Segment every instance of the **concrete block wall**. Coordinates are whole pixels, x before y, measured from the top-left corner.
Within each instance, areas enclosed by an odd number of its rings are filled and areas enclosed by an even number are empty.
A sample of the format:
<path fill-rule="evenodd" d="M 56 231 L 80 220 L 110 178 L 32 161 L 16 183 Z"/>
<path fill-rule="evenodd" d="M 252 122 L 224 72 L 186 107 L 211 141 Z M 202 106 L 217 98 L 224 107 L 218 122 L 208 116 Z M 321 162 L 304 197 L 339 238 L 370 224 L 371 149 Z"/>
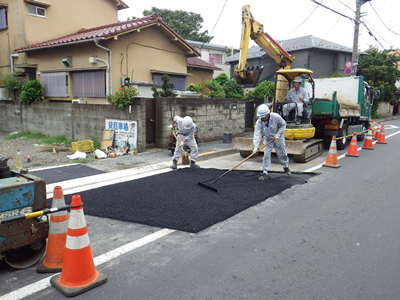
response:
<path fill-rule="evenodd" d="M 183 116 L 191 116 L 198 127 L 198 135 L 200 139 L 204 141 L 219 140 L 223 140 L 223 133 L 230 132 L 234 136 L 245 132 L 245 117 L 246 107 L 244 99 L 225 99 L 203 98 L 156 98 L 157 123 L 156 142 L 159 147 L 166 147 L 169 139 L 170 133 L 168 127 L 172 122 L 172 118 L 176 115 Z"/>
<path fill-rule="evenodd" d="M 36 102 L 29 105 L 20 104 L 20 102 L 8 101 L 0 101 L 0 130 L 6 132 L 21 132 L 25 131 L 38 132 L 51 136 L 64 135 L 69 139 L 74 140 L 94 140 L 101 143 L 106 119 L 134 120 L 138 122 L 138 151 L 142 152 L 146 151 L 146 111 L 145 98 L 137 98 L 131 108 L 127 107 L 122 110 L 113 105 L 79 104 L 52 102 Z"/>

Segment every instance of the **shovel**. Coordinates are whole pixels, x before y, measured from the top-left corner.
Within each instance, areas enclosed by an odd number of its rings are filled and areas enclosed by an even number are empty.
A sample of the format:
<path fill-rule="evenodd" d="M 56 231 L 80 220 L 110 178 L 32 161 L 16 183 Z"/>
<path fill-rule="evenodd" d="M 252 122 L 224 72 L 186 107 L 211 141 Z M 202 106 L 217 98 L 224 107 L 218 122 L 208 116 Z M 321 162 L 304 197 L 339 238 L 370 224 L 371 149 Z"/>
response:
<path fill-rule="evenodd" d="M 179 145 L 182 151 L 182 165 L 189 165 L 190 163 L 189 155 L 188 154 L 183 148 L 182 143 L 178 141 L 176 134 L 175 136 L 175 132 L 171 129 L 171 131 L 174 136 L 176 140 L 176 146 L 179 142 Z"/>
<path fill-rule="evenodd" d="M 213 185 L 215 182 L 216 186 L 217 186 L 222 177 L 223 177 L 249 159 L 259 152 L 259 151 L 263 149 L 272 142 L 275 140 L 273 139 L 272 139 L 260 148 L 255 152 L 250 155 L 235 166 L 230 169 L 217 178 L 211 179 L 207 181 L 203 182 L 198 182 L 198 184 L 212 190 L 216 192 L 218 192 L 217 188 L 210 185 Z"/>

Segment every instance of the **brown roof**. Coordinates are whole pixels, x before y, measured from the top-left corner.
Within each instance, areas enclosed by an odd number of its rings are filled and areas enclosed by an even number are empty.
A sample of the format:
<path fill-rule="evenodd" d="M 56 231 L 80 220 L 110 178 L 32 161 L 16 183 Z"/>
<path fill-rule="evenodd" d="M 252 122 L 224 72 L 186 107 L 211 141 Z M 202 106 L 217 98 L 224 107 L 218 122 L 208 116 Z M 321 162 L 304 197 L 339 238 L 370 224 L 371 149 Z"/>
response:
<path fill-rule="evenodd" d="M 137 19 L 100 26 L 88 29 L 83 28 L 72 34 L 54 39 L 31 45 L 16 49 L 13 51 L 25 52 L 23 51 L 35 50 L 45 48 L 65 45 L 78 42 L 91 41 L 96 38 L 105 39 L 110 39 L 120 35 L 124 34 L 143 28 L 156 25 L 161 25 L 161 27 L 172 36 L 180 41 L 183 46 L 188 50 L 186 54 L 189 55 L 201 55 L 198 51 L 188 43 L 181 37 L 159 17 L 157 13 L 153 13 L 152 15 Z"/>
<path fill-rule="evenodd" d="M 207 62 L 198 58 L 199 57 L 188 57 L 187 60 L 188 67 L 189 66 L 203 68 L 208 69 L 219 70 L 223 70 L 213 64 Z"/>

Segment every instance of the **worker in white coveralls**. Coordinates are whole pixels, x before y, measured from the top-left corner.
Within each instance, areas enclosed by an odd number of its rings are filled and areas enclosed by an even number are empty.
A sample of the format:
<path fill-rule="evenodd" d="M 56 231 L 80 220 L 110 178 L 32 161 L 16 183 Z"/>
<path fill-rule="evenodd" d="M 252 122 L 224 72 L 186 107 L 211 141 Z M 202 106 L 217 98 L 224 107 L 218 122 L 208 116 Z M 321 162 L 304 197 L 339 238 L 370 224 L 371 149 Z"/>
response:
<path fill-rule="evenodd" d="M 302 78 L 298 76 L 293 81 L 294 88 L 290 89 L 284 101 L 288 100 L 293 103 L 289 103 L 283 106 L 283 116 L 287 116 L 290 112 L 292 110 L 296 108 L 297 106 L 296 121 L 295 119 L 296 125 L 300 125 L 303 112 L 304 103 L 307 104 L 309 103 L 309 97 L 308 93 L 305 89 L 301 87 Z"/>
<path fill-rule="evenodd" d="M 289 176 L 292 176 L 288 166 L 289 160 L 286 150 L 284 134 L 286 127 L 286 122 L 279 114 L 270 112 L 270 110 L 266 104 L 261 104 L 257 110 L 257 114 L 258 120 L 256 121 L 253 142 L 254 150 L 253 148 L 253 153 L 257 153 L 263 134 L 264 140 L 263 145 L 272 140 L 274 141 L 264 148 L 264 154 L 262 167 L 263 175 L 259 177 L 259 180 L 265 180 L 269 179 L 268 171 L 271 169 L 271 151 L 275 147 L 276 153 L 285 173 Z"/>
<path fill-rule="evenodd" d="M 196 163 L 198 155 L 198 146 L 194 134 L 197 128 L 195 124 L 190 116 L 185 116 L 183 119 L 179 116 L 175 116 L 172 123 L 168 128 L 172 129 L 175 124 L 177 124 L 178 129 L 176 145 L 175 150 L 173 157 L 173 161 L 171 167 L 173 169 L 177 169 L 177 163 L 182 154 L 182 149 L 180 146 L 181 142 L 183 147 L 183 145 L 187 145 L 190 149 L 190 154 L 191 158 L 190 167 L 193 168 L 200 168 Z"/>

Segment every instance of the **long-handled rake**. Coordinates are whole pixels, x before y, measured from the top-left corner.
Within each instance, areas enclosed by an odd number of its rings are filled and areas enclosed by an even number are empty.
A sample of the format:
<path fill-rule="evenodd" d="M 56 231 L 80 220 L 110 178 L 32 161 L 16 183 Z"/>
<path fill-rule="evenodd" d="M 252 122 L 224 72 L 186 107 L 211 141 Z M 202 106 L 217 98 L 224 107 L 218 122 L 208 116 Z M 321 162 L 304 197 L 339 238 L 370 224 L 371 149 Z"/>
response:
<path fill-rule="evenodd" d="M 188 154 L 184 149 L 181 142 L 178 140 L 176 135 L 173 129 L 171 129 L 171 131 L 174 136 L 176 140 L 176 146 L 178 146 L 178 143 L 182 151 L 182 165 L 189 165 L 190 163 L 189 155 Z"/>
<path fill-rule="evenodd" d="M 259 152 L 259 151 L 263 149 L 272 142 L 275 140 L 273 139 L 272 139 L 261 147 L 261 148 L 258 149 L 258 151 L 253 153 L 239 163 L 235 166 L 224 173 L 220 176 L 216 178 L 211 179 L 204 182 L 198 182 L 198 184 L 212 190 L 216 192 L 218 192 L 217 187 L 222 177 L 223 177 L 249 159 Z M 213 184 L 216 183 L 216 187 L 212 187 Z"/>

